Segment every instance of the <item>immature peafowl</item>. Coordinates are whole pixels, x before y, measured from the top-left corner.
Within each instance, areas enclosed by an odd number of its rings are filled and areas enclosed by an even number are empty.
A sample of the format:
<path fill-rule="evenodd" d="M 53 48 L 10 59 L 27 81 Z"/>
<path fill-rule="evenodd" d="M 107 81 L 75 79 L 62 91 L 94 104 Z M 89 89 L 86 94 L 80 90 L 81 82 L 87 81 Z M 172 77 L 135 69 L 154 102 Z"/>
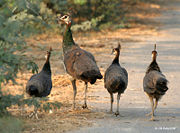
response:
<path fill-rule="evenodd" d="M 45 97 L 49 95 L 51 91 L 52 87 L 51 71 L 50 62 L 49 62 L 52 49 L 51 47 L 49 51 L 47 51 L 46 60 L 46 61 L 40 73 L 36 74 L 31 77 L 27 83 L 26 87 L 26 91 L 30 96 L 39 97 Z M 37 107 L 32 115 L 36 115 L 35 116 L 38 120 L 37 113 Z"/>
<path fill-rule="evenodd" d="M 167 85 L 168 81 L 164 75 L 162 73 L 159 66 L 158 65 L 156 61 L 157 54 L 156 47 L 156 43 L 154 46 L 154 51 L 152 51 L 152 61 L 150 65 L 149 65 L 147 69 L 146 74 L 143 80 L 143 84 L 144 90 L 148 96 L 150 100 L 152 109 L 152 112 L 147 115 L 151 115 L 151 119 L 149 120 L 154 120 L 154 112 L 157 107 L 158 103 L 158 102 L 160 99 L 165 93 L 168 89 Z M 155 98 L 155 103 L 154 101 Z"/>
<path fill-rule="evenodd" d="M 77 91 L 76 86 L 76 81 L 77 79 L 81 80 L 85 82 L 84 105 L 81 107 L 86 108 L 87 108 L 86 97 L 86 95 L 88 84 L 89 81 L 92 85 L 93 84 L 95 83 L 97 79 L 102 79 L 102 76 L 99 69 L 97 65 L 94 57 L 91 53 L 86 51 L 82 49 L 74 42 L 71 31 L 71 19 L 70 15 L 65 15 L 61 17 L 58 17 L 58 20 L 63 22 L 66 24 L 66 28 L 64 33 L 63 36 L 63 44 L 62 46 L 63 48 L 64 62 L 67 73 L 72 76 L 73 79 L 71 81 L 73 88 L 74 95 L 73 100 L 73 110 L 75 107 L 75 99 Z"/>
<path fill-rule="evenodd" d="M 119 115 L 119 103 L 121 94 L 124 93 L 125 89 L 127 88 L 128 82 L 128 74 L 125 68 L 121 67 L 121 65 L 119 63 L 119 58 L 121 46 L 122 45 L 118 44 L 118 47 L 113 49 L 113 53 L 114 51 L 116 54 L 116 55 L 111 65 L 107 69 L 105 73 L 104 80 L 104 85 L 106 89 L 107 87 L 107 91 L 110 93 L 111 101 L 111 106 L 110 111 L 112 114 L 113 108 L 113 103 L 114 99 L 113 97 L 113 93 L 118 93 L 117 96 L 117 110 L 115 114 L 116 116 Z"/>

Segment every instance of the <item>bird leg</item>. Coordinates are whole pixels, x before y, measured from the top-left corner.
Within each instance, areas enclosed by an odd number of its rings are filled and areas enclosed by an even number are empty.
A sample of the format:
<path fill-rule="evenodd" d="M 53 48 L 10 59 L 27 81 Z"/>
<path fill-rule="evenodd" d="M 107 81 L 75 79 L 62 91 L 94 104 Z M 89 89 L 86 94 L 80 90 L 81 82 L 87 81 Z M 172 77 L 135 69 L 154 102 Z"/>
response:
<path fill-rule="evenodd" d="M 75 109 L 75 100 L 77 92 L 76 84 L 76 80 L 74 78 L 71 82 L 73 87 L 73 94 L 74 92 L 73 99 L 73 109 Z"/>
<path fill-rule="evenodd" d="M 154 121 L 154 104 L 153 97 L 150 97 L 149 95 L 149 97 L 151 104 L 152 112 L 146 115 L 147 116 L 151 115 L 151 119 L 149 120 Z"/>
<path fill-rule="evenodd" d="M 36 106 L 34 111 L 35 113 L 35 118 L 38 119 L 39 119 L 38 116 L 37 112 L 38 108 Z"/>
<path fill-rule="evenodd" d="M 110 95 L 111 99 L 110 100 L 111 104 L 110 113 L 114 112 L 113 111 L 113 104 L 114 100 L 113 95 L 111 92 Z"/>
<path fill-rule="evenodd" d="M 157 108 L 158 103 L 158 99 L 156 97 L 155 101 L 154 110 Z"/>
<path fill-rule="evenodd" d="M 85 82 L 84 97 L 84 105 L 82 107 L 83 109 L 87 108 L 86 97 L 87 90 L 88 86 L 88 82 Z"/>
<path fill-rule="evenodd" d="M 24 105 L 25 104 L 21 105 L 21 115 L 22 117 L 25 111 L 25 109 Z"/>
<path fill-rule="evenodd" d="M 155 102 L 153 109 L 154 108 L 153 110 L 155 111 L 157 107 L 158 103 L 158 99 L 156 97 Z M 155 116 L 154 112 L 153 115 Z"/>
<path fill-rule="evenodd" d="M 35 116 L 36 119 L 39 120 L 37 112 L 38 108 L 36 107 L 34 107 L 34 111 L 29 115 L 30 118 L 34 116 Z"/>
<path fill-rule="evenodd" d="M 118 92 L 117 97 L 117 110 L 115 114 L 116 116 L 119 115 L 119 104 L 121 93 Z"/>
<path fill-rule="evenodd" d="M 28 117 L 31 118 L 34 114 L 34 110 Z"/>
<path fill-rule="evenodd" d="M 154 106 L 154 104 L 153 98 L 148 95 L 149 99 L 150 99 L 151 105 L 152 106 Z M 148 116 L 152 115 L 152 112 L 149 113 L 145 115 Z M 153 104 L 153 105 L 152 105 L 152 104 Z"/>

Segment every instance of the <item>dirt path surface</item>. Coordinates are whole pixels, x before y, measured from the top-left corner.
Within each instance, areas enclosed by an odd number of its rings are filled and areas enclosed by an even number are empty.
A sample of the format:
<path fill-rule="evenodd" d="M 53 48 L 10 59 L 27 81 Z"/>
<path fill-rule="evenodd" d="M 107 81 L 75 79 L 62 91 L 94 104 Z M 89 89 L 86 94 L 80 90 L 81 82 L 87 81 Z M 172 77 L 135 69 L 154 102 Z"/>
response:
<path fill-rule="evenodd" d="M 167 132 L 180 133 L 180 93 L 179 89 L 180 83 L 179 81 L 180 77 L 180 37 L 179 39 L 180 31 L 180 1 L 172 1 L 168 3 L 168 10 L 162 12 L 161 16 L 156 17 L 153 21 L 159 22 L 162 24 L 156 28 L 158 28 L 157 34 L 151 35 L 135 35 L 132 37 L 134 40 L 138 40 L 138 42 L 123 42 L 122 50 L 120 59 L 121 65 L 128 69 L 129 77 L 129 84 L 127 89 L 121 98 L 120 103 L 120 114 L 123 116 L 116 117 L 107 113 L 110 107 L 110 97 L 108 93 L 104 90 L 102 82 L 95 85 L 96 91 L 90 92 L 88 94 L 89 97 L 95 97 L 95 99 L 88 100 L 88 104 L 91 105 L 94 110 L 105 112 L 105 116 L 101 119 L 97 119 L 93 121 L 93 127 L 86 127 L 79 129 L 75 131 L 71 131 L 70 133 L 120 133 L 118 132 L 127 133 L 131 132 L 136 133 L 156 133 Z M 146 67 L 148 66 L 151 60 L 151 52 L 153 48 L 153 43 L 157 43 L 158 58 L 158 62 L 162 71 L 166 75 L 169 82 L 169 89 L 166 95 L 160 100 L 156 113 L 156 117 L 157 121 L 149 121 L 150 116 L 149 118 L 144 115 L 150 111 L 150 103 L 148 97 L 144 94 L 142 86 L 142 80 L 144 76 Z M 106 68 L 111 62 L 111 60 L 106 60 L 108 57 L 113 58 L 113 56 L 107 55 L 107 57 L 104 61 Z M 116 108 L 116 101 L 114 104 L 114 111 Z"/>

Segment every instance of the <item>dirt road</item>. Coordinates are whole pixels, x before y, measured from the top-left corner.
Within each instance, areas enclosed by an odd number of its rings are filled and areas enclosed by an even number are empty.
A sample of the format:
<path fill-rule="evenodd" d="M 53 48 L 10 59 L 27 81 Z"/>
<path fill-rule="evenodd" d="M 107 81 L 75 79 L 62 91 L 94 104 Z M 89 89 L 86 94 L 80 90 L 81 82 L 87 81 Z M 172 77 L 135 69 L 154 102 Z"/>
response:
<path fill-rule="evenodd" d="M 180 83 L 180 36 L 180 1 L 172 1 L 168 3 L 168 10 L 162 12 L 160 16 L 157 17 L 152 20 L 162 24 L 160 26 L 156 27 L 158 30 L 157 34 L 148 36 L 134 35 L 132 39 L 140 41 L 136 42 L 123 42 L 122 50 L 120 59 L 121 65 L 128 69 L 129 77 L 129 84 L 127 89 L 121 98 L 120 103 L 120 114 L 123 116 L 116 117 L 113 115 L 107 113 L 110 107 L 110 101 L 108 92 L 104 90 L 103 86 L 103 82 L 97 83 L 96 87 L 96 91 L 92 91 L 88 93 L 89 98 L 88 103 L 94 111 L 103 111 L 106 115 L 101 119 L 93 120 L 93 124 L 92 127 L 84 127 L 79 129 L 75 131 L 71 131 L 70 133 L 120 133 L 118 132 L 127 133 L 131 132 L 136 133 L 160 133 L 164 132 L 171 133 L 179 133 L 180 131 L 180 89 L 179 91 Z M 169 89 L 166 95 L 160 100 L 156 113 L 156 117 L 157 121 L 149 121 L 150 117 L 145 116 L 146 113 L 150 112 L 150 103 L 148 97 L 144 94 L 142 86 L 142 82 L 145 72 L 145 70 L 149 64 L 151 60 L 151 52 L 155 43 L 157 44 L 158 58 L 157 59 L 161 69 L 166 76 L 169 81 Z M 108 62 L 99 61 L 99 65 L 105 63 L 106 69 L 111 62 L 109 59 Z M 114 104 L 114 111 L 116 108 L 116 101 Z M 91 97 L 95 97 L 95 100 L 91 99 Z M 113 58 L 113 55 L 108 58 Z"/>

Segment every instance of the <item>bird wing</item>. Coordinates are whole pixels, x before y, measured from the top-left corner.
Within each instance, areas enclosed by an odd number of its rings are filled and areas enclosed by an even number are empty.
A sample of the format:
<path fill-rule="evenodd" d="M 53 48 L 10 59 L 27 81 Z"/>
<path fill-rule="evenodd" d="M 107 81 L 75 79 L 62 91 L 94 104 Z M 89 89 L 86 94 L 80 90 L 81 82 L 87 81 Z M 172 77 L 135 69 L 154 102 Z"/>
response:
<path fill-rule="evenodd" d="M 74 77 L 79 77 L 83 72 L 88 71 L 95 70 L 95 73 L 90 73 L 92 74 L 96 74 L 96 70 L 98 73 L 99 69 L 96 64 L 94 57 L 92 54 L 86 51 L 79 48 L 78 48 L 76 49 L 75 49 L 71 51 L 70 51 L 64 55 L 64 61 L 66 68 L 67 72 Z"/>
<path fill-rule="evenodd" d="M 34 75 L 33 75 L 27 83 L 26 86 L 26 90 L 28 93 L 31 86 L 35 86 L 38 90 L 39 93 L 43 91 L 40 90 L 43 90 L 43 85 L 41 81 L 40 80 L 40 75 L 38 74 Z"/>
<path fill-rule="evenodd" d="M 161 72 L 155 71 L 150 71 L 150 72 L 146 74 L 143 80 L 143 83 L 144 91 L 148 93 L 153 93 L 157 90 L 156 85 L 159 79 L 163 78 L 164 80 L 165 78 L 165 77 Z"/>
<path fill-rule="evenodd" d="M 123 81 L 126 89 L 127 85 L 127 77 L 128 79 L 127 75 L 127 71 L 126 70 L 121 68 L 121 66 L 113 64 L 106 70 L 104 78 L 105 88 L 109 88 L 113 86 L 114 83 L 118 85 L 116 82 L 116 81 L 120 81 L 121 79 L 122 83 Z"/>
<path fill-rule="evenodd" d="M 90 52 L 83 50 L 89 58 L 90 58 L 95 62 L 96 62 L 94 57 Z"/>
<path fill-rule="evenodd" d="M 124 72 L 125 76 L 124 76 L 126 83 L 126 87 L 128 83 L 128 74 L 125 68 L 122 67 L 122 71 Z"/>
<path fill-rule="evenodd" d="M 28 87 L 32 85 L 37 87 L 39 93 L 41 96 L 41 93 L 48 92 L 51 90 L 52 86 L 51 76 L 47 75 L 49 74 L 43 73 L 41 70 L 41 72 L 37 74 L 32 76 L 28 82 L 26 86 L 26 89 L 30 88 Z"/>

